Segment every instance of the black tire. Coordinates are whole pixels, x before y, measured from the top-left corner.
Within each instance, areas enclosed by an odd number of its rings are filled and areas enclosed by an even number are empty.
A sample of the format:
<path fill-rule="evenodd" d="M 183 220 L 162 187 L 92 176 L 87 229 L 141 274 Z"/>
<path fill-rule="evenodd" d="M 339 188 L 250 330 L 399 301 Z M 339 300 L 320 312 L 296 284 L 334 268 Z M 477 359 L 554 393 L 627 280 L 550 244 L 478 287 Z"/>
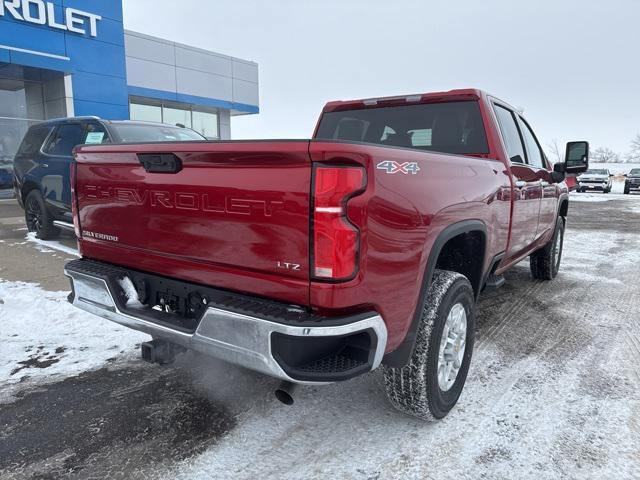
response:
<path fill-rule="evenodd" d="M 47 240 L 57 238 L 61 231 L 53 225 L 53 219 L 47 209 L 41 193 L 37 190 L 31 190 L 24 200 L 25 214 L 25 219 L 28 231 L 36 233 L 36 237 L 43 240 Z"/>
<path fill-rule="evenodd" d="M 530 267 L 533 278 L 544 280 L 553 280 L 557 275 L 561 261 L 565 228 L 565 219 L 562 217 L 557 217 L 554 234 L 550 242 L 546 244 L 543 248 L 530 255 Z"/>
<path fill-rule="evenodd" d="M 624 194 L 630 194 L 630 189 L 628 185 L 625 185 L 624 192 Z"/>
<path fill-rule="evenodd" d="M 427 420 L 437 420 L 445 417 L 457 402 L 465 383 L 473 351 L 474 333 L 474 292 L 467 278 L 459 273 L 436 269 L 422 309 L 422 315 L 418 329 L 414 351 L 407 365 L 401 368 L 384 367 L 385 388 L 390 403 L 401 412 Z M 462 360 L 457 375 L 451 386 L 445 390 L 441 389 L 438 377 L 438 370 L 441 341 L 447 318 L 454 307 L 459 308 L 458 304 L 463 305 L 466 316 L 466 334 Z M 460 352 L 459 348 L 453 352 Z"/>

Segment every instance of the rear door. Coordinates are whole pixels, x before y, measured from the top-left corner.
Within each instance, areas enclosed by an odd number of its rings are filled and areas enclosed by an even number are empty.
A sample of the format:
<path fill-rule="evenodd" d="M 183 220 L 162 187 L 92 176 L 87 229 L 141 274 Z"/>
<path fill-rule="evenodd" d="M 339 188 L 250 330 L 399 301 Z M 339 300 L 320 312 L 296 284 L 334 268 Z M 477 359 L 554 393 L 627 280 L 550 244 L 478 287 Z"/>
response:
<path fill-rule="evenodd" d="M 527 157 L 522 135 L 516 121 L 515 113 L 500 104 L 494 104 L 494 108 L 503 140 L 510 163 L 510 168 L 513 179 L 514 189 L 511 225 L 511 234 L 507 258 L 517 257 L 533 243 L 536 237 L 538 226 L 542 194 L 542 187 L 536 169 L 526 163 Z"/>

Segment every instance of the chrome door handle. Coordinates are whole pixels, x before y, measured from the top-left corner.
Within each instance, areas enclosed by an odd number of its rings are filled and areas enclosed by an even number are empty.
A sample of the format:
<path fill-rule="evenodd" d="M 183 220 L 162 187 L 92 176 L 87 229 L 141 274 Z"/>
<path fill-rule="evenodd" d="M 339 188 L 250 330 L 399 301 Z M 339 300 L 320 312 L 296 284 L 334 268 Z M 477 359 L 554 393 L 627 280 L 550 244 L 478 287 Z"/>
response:
<path fill-rule="evenodd" d="M 542 180 L 540 180 L 540 184 L 542 187 L 546 187 L 550 185 L 550 183 L 546 181 Z"/>
<path fill-rule="evenodd" d="M 521 189 L 524 188 L 527 184 L 527 182 L 522 180 L 519 180 L 515 182 L 516 189 L 517 188 Z"/>
<path fill-rule="evenodd" d="M 42 162 L 41 167 L 46 168 L 50 167 L 49 166 L 48 164 L 44 163 L 43 164 Z"/>

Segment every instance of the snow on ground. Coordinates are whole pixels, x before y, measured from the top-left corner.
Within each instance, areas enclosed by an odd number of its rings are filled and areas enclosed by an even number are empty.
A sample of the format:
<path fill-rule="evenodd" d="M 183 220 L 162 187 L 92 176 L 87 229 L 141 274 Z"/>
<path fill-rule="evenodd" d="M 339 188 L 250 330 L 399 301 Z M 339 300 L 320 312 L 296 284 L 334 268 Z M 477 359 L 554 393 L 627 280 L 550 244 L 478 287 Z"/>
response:
<path fill-rule="evenodd" d="M 613 197 L 607 194 L 595 193 L 586 193 L 570 192 L 570 202 L 594 203 L 598 203 L 605 202 L 615 199 Z"/>
<path fill-rule="evenodd" d="M 347 479 L 576 479 L 607 478 L 640 479 L 640 285 L 637 279 L 640 239 L 631 211 L 640 213 L 640 196 L 572 194 L 571 198 L 597 198 L 620 201 L 571 208 L 560 275 L 552 282 L 533 281 L 525 261 L 506 274 L 507 282 L 500 290 L 483 294 L 478 306 L 475 349 L 469 377 L 458 405 L 444 421 L 429 424 L 396 412 L 386 401 L 380 370 L 345 383 L 299 387 L 292 408 L 276 403 L 271 393 L 278 381 L 210 361 L 197 366 L 185 355 L 183 367 L 199 377 L 195 386 L 239 413 L 233 428 L 216 444 L 168 467 L 164 464 L 135 478 L 208 479 L 212 478 Z M 33 284 L 0 281 L 0 383 L 17 389 L 101 367 L 117 356 L 126 360 L 138 355 L 135 344 L 149 337 L 72 308 L 62 292 L 46 292 Z M 161 418 L 170 417 L 177 405 L 153 404 L 135 407 L 123 400 L 119 407 Z M 118 466 L 135 464 L 135 443 L 119 451 L 120 432 L 111 462 Z M 179 424 L 202 420 L 199 412 L 181 419 Z M 183 441 L 179 437 L 152 448 L 168 448 Z M 603 225 L 592 221 L 595 214 L 609 220 Z M 167 396 L 162 381 L 157 388 L 157 396 Z M 94 473 L 89 468 L 78 475 L 88 477 Z M 123 399 L 134 390 L 125 385 Z"/>
<path fill-rule="evenodd" d="M 24 382 L 56 381 L 63 377 L 72 376 L 88 370 L 101 367 L 116 358 L 120 359 L 127 356 L 140 355 L 135 344 L 148 340 L 148 336 L 110 322 L 77 309 L 67 302 L 68 292 L 53 292 L 45 291 L 35 284 L 0 280 L 0 384 L 10 386 L 0 391 L 0 402 L 6 401 L 15 389 L 25 387 Z"/>
<path fill-rule="evenodd" d="M 38 239 L 35 232 L 29 232 L 26 236 L 26 240 L 35 244 L 35 248 L 44 253 L 50 253 L 55 250 L 71 255 L 79 257 L 80 256 L 77 249 L 71 248 L 57 241 L 53 240 L 49 240 L 49 241 Z"/>

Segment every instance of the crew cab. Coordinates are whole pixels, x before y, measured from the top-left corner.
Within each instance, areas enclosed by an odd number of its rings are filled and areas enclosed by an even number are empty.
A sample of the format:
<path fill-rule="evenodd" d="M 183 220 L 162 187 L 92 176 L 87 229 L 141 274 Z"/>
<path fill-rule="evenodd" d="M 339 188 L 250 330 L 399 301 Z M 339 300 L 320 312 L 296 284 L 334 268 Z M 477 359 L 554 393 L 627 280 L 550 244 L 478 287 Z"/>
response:
<path fill-rule="evenodd" d="M 610 193 L 612 188 L 612 175 L 608 169 L 590 169 L 578 177 L 578 185 L 577 192 L 585 192 L 588 190 L 598 190 L 604 193 Z"/>
<path fill-rule="evenodd" d="M 388 398 L 397 409 L 424 419 L 442 419 L 456 403 L 464 385 L 473 350 L 475 302 L 485 287 L 500 285 L 504 271 L 529 256 L 532 277 L 551 281 L 559 270 L 569 199 L 564 176 L 585 171 L 588 165 L 588 142 L 569 142 L 565 162 L 551 167 L 529 123 L 510 105 L 477 89 L 328 103 L 323 109 L 312 140 L 224 141 L 169 144 L 89 145 L 77 147 L 72 172 L 74 222 L 82 258 L 65 266 L 73 290 L 68 299 L 78 308 L 151 335 L 154 340 L 141 345 L 144 359 L 165 363 L 182 349 L 191 349 L 283 380 L 278 397 L 289 402 L 292 384 L 341 382 L 383 366 Z"/>
<path fill-rule="evenodd" d="M 628 194 L 634 191 L 639 192 L 640 190 L 640 168 L 631 169 L 629 173 L 625 175 L 625 179 L 624 194 Z"/>
<path fill-rule="evenodd" d="M 97 117 L 75 117 L 56 119 L 38 123 L 31 126 L 25 135 L 13 161 L 13 188 L 19 203 L 25 210 L 25 218 L 28 230 L 36 233 L 37 237 L 45 240 L 57 237 L 62 229 L 73 230 L 71 206 L 71 191 L 69 177 L 73 148 L 79 144 L 107 144 L 129 142 L 204 140 L 205 138 L 193 130 L 181 127 L 151 122 L 103 120 Z"/>

